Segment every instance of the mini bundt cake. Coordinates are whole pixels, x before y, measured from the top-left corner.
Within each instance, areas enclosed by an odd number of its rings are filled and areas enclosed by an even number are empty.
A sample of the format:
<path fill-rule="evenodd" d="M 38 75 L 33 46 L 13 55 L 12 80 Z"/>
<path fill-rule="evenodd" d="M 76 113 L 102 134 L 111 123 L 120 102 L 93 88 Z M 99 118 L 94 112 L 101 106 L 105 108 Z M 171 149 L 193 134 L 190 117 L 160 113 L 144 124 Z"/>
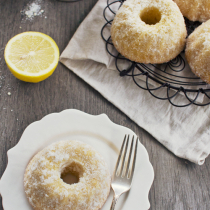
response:
<path fill-rule="evenodd" d="M 176 2 L 180 9 L 183 15 L 184 16 L 188 18 L 189 20 L 194 21 L 198 21 L 203 22 L 208 20 L 209 18 L 210 20 L 210 0 L 173 0 Z"/>
<path fill-rule="evenodd" d="M 202 25 L 195 29 L 195 31 L 189 36 L 187 40 L 187 44 L 185 52 L 185 56 L 193 73 L 199 77 L 204 81 L 210 84 L 210 20 L 208 20 L 208 21 L 202 24 Z"/>
<path fill-rule="evenodd" d="M 174 58 L 184 49 L 186 40 L 187 33 L 185 24 L 183 16 L 180 11 L 176 3 L 171 0 L 126 0 L 123 4 L 117 13 L 113 21 L 111 28 L 111 36 L 113 43 L 115 47 L 122 55 L 131 60 L 136 62 L 145 63 L 152 63 L 154 64 L 167 62 Z"/>
<path fill-rule="evenodd" d="M 47 147 L 34 156 L 27 167 L 24 178 L 24 182 L 25 192 L 29 202 L 34 210 L 97 210 L 101 208 L 105 202 L 110 192 L 110 183 L 111 179 L 107 165 L 101 155 L 88 145 L 78 141 L 60 141 Z M 62 179 L 62 174 L 71 173 L 77 175 L 79 180 L 78 183 L 70 184 L 65 183 Z"/>

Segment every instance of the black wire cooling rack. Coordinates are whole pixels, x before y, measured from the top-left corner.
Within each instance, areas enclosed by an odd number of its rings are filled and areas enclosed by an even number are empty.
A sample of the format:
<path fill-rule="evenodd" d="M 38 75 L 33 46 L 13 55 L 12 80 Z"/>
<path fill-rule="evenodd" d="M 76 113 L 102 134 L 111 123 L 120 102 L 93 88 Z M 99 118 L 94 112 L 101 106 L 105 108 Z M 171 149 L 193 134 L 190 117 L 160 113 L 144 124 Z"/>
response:
<path fill-rule="evenodd" d="M 116 12 L 113 8 L 119 8 L 123 4 L 124 0 L 118 0 L 111 2 L 107 0 L 107 5 L 104 10 L 103 15 L 106 21 L 105 25 L 102 27 L 101 34 L 102 38 L 104 39 L 107 52 L 115 59 L 115 65 L 121 76 L 127 76 L 131 77 L 136 85 L 140 88 L 146 90 L 153 96 L 158 99 L 163 100 L 168 100 L 173 106 L 180 107 L 185 107 L 193 104 L 199 106 L 205 106 L 210 104 L 210 86 L 197 77 L 191 72 L 187 63 L 184 57 L 184 53 L 182 53 L 172 60 L 170 62 L 159 65 L 138 63 L 129 60 L 121 55 L 114 49 L 111 38 L 110 33 L 110 27 Z M 199 26 L 202 23 L 189 21 L 188 19 L 184 19 L 187 27 L 188 35 L 193 32 L 195 28 Z M 182 96 L 180 100 L 180 95 Z M 127 66 L 125 69 L 125 65 Z"/>

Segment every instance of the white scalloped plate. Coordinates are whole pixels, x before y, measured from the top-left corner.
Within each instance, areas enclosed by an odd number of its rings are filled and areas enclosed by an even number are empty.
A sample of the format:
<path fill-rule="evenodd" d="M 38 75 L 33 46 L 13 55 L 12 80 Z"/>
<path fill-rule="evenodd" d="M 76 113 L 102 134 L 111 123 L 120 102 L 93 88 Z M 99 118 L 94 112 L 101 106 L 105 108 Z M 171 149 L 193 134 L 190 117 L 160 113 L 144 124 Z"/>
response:
<path fill-rule="evenodd" d="M 2 196 L 4 210 L 32 210 L 32 209 L 27 200 L 24 192 L 23 179 L 25 169 L 30 159 L 39 151 L 51 143 L 62 140 L 77 140 L 85 142 L 93 147 L 103 155 L 109 167 L 111 174 L 113 173 L 118 154 L 124 135 L 127 134 L 135 135 L 131 130 L 125 127 L 115 124 L 104 114 L 96 116 L 90 115 L 77 110 L 70 109 L 59 113 L 50 114 L 40 120 L 29 125 L 26 129 L 17 145 L 8 151 L 8 165 L 0 181 L 0 192 Z M 141 143 L 138 147 L 137 159 L 133 183 L 132 187 L 129 193 L 122 195 L 116 207 L 116 210 L 126 210 L 130 209 L 135 210 L 145 210 L 149 209 L 150 205 L 148 198 L 148 194 L 154 178 L 154 173 L 153 168 L 149 160 L 148 154 L 145 148 Z M 112 189 L 109 197 L 101 210 L 109 210 L 111 203 L 113 194 Z"/>

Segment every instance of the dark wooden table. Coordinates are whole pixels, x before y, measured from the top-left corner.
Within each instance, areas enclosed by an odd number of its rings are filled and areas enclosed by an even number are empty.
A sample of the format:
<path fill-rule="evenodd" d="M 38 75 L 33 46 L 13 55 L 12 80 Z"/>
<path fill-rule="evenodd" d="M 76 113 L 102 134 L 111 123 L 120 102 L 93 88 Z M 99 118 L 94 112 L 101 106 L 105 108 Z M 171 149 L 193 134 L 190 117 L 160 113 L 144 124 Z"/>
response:
<path fill-rule="evenodd" d="M 113 122 L 130 128 L 140 136 L 142 144 L 147 148 L 155 173 L 155 179 L 149 195 L 152 210 L 206 210 L 210 209 L 210 192 L 209 188 L 210 184 L 210 159 L 208 158 L 203 166 L 199 166 L 179 158 L 175 156 L 160 144 L 149 134 L 139 127 L 90 86 L 83 81 L 61 64 L 60 63 L 52 76 L 46 80 L 37 84 L 24 83 L 16 79 L 9 71 L 6 66 L 3 55 L 3 49 L 10 38 L 19 33 L 26 31 L 39 31 L 50 35 L 57 43 L 61 52 L 63 51 L 79 25 L 93 7 L 97 0 L 84 0 L 73 3 L 64 3 L 53 0 L 43 0 L 41 6 L 44 11 L 43 16 L 36 17 L 31 21 L 27 21 L 20 11 L 24 9 L 28 3 L 34 2 L 33 1 L 23 0 L 0 0 L 0 137 L 0 177 L 2 176 L 7 164 L 7 150 L 16 145 L 26 127 L 31 123 L 42 118 L 49 113 L 58 112 L 70 108 L 78 109 L 94 115 L 106 113 Z M 3 210 L 1 203 L 0 210 Z M 7 94 L 11 91 L 11 95 Z"/>

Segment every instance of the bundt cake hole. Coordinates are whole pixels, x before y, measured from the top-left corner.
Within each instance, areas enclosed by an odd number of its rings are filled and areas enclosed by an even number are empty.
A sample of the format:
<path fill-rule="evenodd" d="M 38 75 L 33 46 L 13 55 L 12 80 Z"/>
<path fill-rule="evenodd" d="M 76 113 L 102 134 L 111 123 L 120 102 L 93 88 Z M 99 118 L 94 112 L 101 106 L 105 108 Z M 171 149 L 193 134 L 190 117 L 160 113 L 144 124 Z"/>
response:
<path fill-rule="evenodd" d="M 148 7 L 150 8 L 146 8 L 141 12 L 140 17 L 142 21 L 149 25 L 154 25 L 158 23 L 161 19 L 161 14 L 159 10 L 155 7 Z"/>
<path fill-rule="evenodd" d="M 63 181 L 64 182 L 71 185 L 71 184 L 75 184 L 78 183 L 80 178 L 83 174 L 83 169 L 81 165 L 77 163 L 74 162 L 72 163 L 71 164 L 64 167 L 61 172 L 61 178 Z"/>

